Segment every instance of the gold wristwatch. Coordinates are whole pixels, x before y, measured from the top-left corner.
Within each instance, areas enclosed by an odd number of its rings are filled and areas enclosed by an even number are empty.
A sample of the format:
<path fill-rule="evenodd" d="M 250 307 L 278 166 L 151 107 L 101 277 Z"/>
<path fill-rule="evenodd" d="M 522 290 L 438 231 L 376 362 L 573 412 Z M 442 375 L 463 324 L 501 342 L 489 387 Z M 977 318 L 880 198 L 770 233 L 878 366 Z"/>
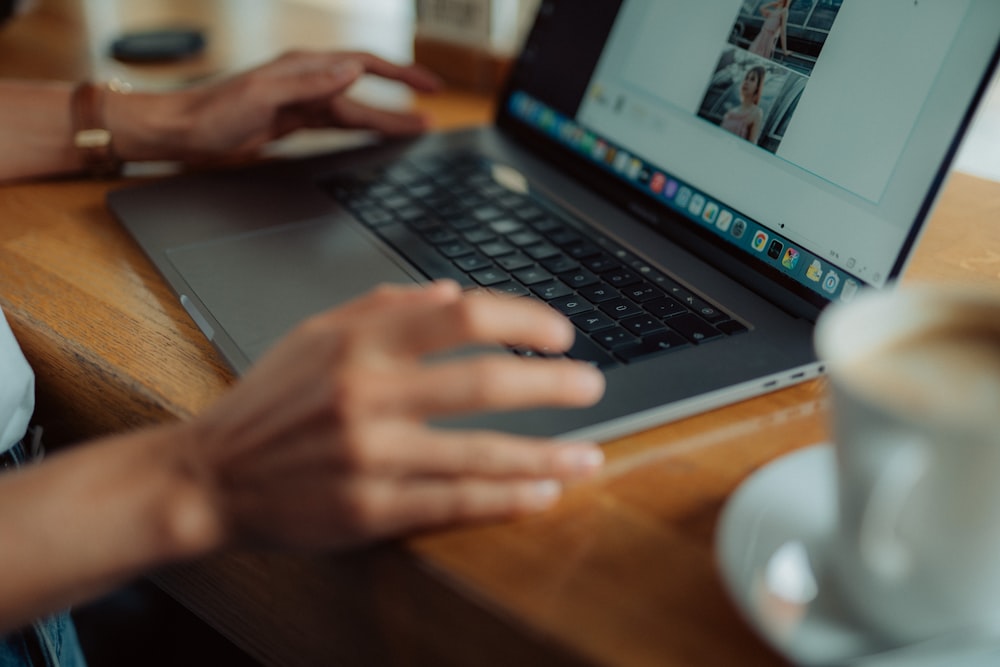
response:
<path fill-rule="evenodd" d="M 125 90 L 91 82 L 82 82 L 75 87 L 71 99 L 71 108 L 73 127 L 73 143 L 80 153 L 86 170 L 95 177 L 106 178 L 119 175 L 123 163 L 114 150 L 112 133 L 104 125 L 104 103 L 106 94 L 112 89 L 118 92 L 126 92 Z"/>

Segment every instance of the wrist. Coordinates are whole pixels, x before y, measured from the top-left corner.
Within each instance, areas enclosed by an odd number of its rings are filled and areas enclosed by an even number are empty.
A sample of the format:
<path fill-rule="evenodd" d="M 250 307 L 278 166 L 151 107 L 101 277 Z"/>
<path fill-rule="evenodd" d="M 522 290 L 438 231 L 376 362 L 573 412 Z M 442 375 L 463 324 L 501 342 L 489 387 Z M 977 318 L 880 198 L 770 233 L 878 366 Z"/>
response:
<path fill-rule="evenodd" d="M 224 546 L 226 532 L 222 515 L 218 508 L 214 480 L 199 454 L 200 444 L 197 438 L 197 430 L 187 423 L 179 423 L 159 428 L 155 446 L 159 453 L 154 463 L 164 475 L 164 489 L 158 509 L 157 523 L 162 540 L 161 551 L 166 561 L 194 559 L 213 552 Z"/>
<path fill-rule="evenodd" d="M 124 92 L 109 90 L 105 100 L 105 113 L 106 125 L 114 137 L 115 152 L 124 161 L 156 161 L 180 159 L 187 131 L 187 117 L 179 102 L 184 93 L 164 93 Z"/>

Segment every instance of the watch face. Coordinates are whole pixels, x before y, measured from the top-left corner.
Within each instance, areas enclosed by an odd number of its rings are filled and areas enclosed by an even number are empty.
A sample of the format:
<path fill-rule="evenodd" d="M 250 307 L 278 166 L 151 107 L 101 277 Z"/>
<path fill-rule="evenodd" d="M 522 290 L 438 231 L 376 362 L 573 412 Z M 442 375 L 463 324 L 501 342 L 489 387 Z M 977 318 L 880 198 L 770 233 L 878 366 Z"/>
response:
<path fill-rule="evenodd" d="M 107 149 L 111 143 L 111 134 L 108 130 L 99 128 L 92 128 L 79 131 L 75 134 L 74 139 L 75 146 L 80 149 L 91 150 Z"/>
<path fill-rule="evenodd" d="M 104 96 L 111 87 L 84 81 L 76 85 L 71 97 L 71 105 L 74 131 L 73 138 L 73 145 L 79 152 L 83 167 L 94 176 L 106 177 L 120 173 L 122 162 L 114 152 L 112 132 L 101 126 L 104 124 L 101 112 Z"/>

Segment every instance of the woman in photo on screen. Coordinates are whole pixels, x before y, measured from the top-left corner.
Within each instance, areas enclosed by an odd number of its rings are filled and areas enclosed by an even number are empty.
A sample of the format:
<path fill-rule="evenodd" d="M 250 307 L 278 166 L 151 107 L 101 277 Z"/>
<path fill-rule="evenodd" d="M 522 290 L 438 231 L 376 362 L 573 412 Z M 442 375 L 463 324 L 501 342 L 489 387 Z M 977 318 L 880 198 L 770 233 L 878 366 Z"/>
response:
<path fill-rule="evenodd" d="M 761 7 L 759 11 L 766 18 L 759 32 L 748 48 L 750 52 L 768 59 L 772 58 L 776 44 L 780 40 L 782 50 L 785 56 L 788 56 L 786 28 L 790 0 L 777 0 Z"/>
<path fill-rule="evenodd" d="M 747 70 L 740 87 L 740 105 L 728 110 L 722 119 L 721 127 L 726 130 L 756 144 L 759 137 L 763 120 L 763 113 L 760 106 L 761 96 L 764 84 L 765 70 L 762 66 L 756 65 Z"/>

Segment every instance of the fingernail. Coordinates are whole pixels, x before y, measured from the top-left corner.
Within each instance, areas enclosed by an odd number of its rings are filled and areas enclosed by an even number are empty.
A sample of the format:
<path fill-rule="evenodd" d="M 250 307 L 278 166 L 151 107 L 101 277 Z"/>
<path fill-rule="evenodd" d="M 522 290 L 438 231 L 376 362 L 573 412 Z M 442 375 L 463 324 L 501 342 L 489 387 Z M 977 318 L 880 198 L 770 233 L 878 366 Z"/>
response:
<path fill-rule="evenodd" d="M 533 483 L 529 496 L 528 501 L 531 508 L 540 510 L 548 508 L 556 502 L 561 494 L 562 490 L 562 486 L 558 481 L 552 480 L 544 480 Z"/>
<path fill-rule="evenodd" d="M 594 472 L 602 467 L 605 459 L 603 451 L 598 445 L 580 443 L 568 446 L 561 450 L 556 457 L 561 468 L 580 474 L 588 474 Z"/>

